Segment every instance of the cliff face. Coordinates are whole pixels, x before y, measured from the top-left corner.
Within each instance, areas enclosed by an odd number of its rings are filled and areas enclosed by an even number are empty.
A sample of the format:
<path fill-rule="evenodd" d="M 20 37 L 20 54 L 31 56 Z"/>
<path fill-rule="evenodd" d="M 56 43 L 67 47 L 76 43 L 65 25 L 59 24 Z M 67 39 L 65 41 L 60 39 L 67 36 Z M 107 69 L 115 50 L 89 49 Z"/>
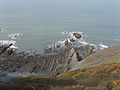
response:
<path fill-rule="evenodd" d="M 38 54 L 23 52 L 19 52 L 19 53 L 15 51 L 11 52 L 11 50 L 6 50 L 0 54 L 0 69 L 1 71 L 14 72 L 25 72 L 36 73 L 42 75 L 55 75 L 65 72 L 70 71 L 76 66 L 78 62 L 80 62 L 86 57 L 92 54 L 93 52 L 94 54 L 94 48 L 91 46 L 87 45 L 79 48 L 67 48 L 63 49 L 58 52 L 54 54 L 43 56 L 42 56 Z M 0 48 L 0 50 L 3 50 L 4 48 L 4 46 Z"/>

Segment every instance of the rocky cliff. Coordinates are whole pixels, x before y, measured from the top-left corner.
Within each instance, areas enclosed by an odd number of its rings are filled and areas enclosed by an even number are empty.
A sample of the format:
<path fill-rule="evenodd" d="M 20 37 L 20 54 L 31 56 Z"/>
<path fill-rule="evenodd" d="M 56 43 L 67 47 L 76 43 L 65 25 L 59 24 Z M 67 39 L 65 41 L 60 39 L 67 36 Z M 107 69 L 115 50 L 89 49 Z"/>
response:
<path fill-rule="evenodd" d="M 14 51 L 10 49 L 3 50 L 6 48 L 3 46 L 1 46 L 0 49 L 3 52 L 0 55 L 0 69 L 1 71 L 12 72 L 23 72 L 21 73 L 25 72 L 36 73 L 40 75 L 56 75 L 64 72 L 71 71 L 77 64 L 77 63 L 82 61 L 83 59 L 92 54 L 95 53 L 94 48 L 95 47 L 88 45 L 83 46 L 78 48 L 73 48 L 69 47 L 62 49 L 55 53 L 48 55 L 42 55 L 29 52 L 25 52 L 25 51 L 22 52 Z"/>

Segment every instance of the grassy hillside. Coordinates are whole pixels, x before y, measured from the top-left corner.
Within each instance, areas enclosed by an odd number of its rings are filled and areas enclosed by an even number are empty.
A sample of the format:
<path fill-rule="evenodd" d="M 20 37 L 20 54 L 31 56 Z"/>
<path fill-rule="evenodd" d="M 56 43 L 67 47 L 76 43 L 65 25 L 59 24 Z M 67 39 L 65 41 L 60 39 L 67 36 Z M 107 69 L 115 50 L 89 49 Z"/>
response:
<path fill-rule="evenodd" d="M 77 70 L 65 73 L 55 76 L 46 76 L 42 77 L 38 76 L 31 76 L 15 80 L 15 81 L 10 82 L 12 86 L 13 85 L 20 86 L 23 88 L 32 87 L 30 88 L 35 88 L 37 90 L 120 90 L 120 63 L 110 63 L 104 62 L 106 63 L 102 64 L 96 66 L 83 69 L 79 70 Z M 113 61 L 118 61 L 115 59 L 113 59 Z M 27 89 L 22 89 L 25 90 Z M 111 59 L 110 60 L 111 62 Z"/>

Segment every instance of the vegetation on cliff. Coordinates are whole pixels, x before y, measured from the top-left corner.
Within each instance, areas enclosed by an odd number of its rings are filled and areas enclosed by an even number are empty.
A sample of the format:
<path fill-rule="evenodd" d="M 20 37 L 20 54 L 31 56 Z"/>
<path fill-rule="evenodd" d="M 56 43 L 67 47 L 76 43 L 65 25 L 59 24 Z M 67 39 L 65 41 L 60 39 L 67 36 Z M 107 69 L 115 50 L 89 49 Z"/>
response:
<path fill-rule="evenodd" d="M 68 72 L 55 76 L 30 76 L 14 80 L 14 81 L 9 82 L 10 86 L 11 85 L 9 88 L 13 86 L 18 86 L 23 88 L 23 90 L 26 90 L 28 87 L 31 88 L 30 90 L 63 90 L 119 90 L 120 88 L 120 62 L 117 61 L 120 61 L 120 57 L 118 60 L 118 57 L 114 57 L 114 58 L 109 59 L 104 62 L 103 63 L 96 66 L 83 69 L 71 71 L 72 72 Z M 109 61 L 114 61 L 114 63 L 113 63 Z"/>

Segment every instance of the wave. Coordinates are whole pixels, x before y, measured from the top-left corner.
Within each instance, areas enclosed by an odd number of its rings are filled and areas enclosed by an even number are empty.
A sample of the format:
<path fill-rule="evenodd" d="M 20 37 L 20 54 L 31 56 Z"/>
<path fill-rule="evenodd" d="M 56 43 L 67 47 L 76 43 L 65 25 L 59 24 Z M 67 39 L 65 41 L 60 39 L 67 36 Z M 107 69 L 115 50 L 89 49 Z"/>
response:
<path fill-rule="evenodd" d="M 65 39 L 63 40 L 58 40 L 58 41 L 48 45 L 47 46 L 45 49 L 45 53 L 47 50 L 49 52 L 50 51 L 59 49 L 64 47 L 71 46 L 77 46 L 77 45 L 80 46 L 91 45 L 96 46 L 94 44 L 90 44 L 83 39 L 87 36 L 85 33 L 81 32 L 73 31 L 75 32 L 62 32 L 63 35 L 65 35 Z M 78 44 L 79 44 L 80 45 L 78 45 Z"/>
<path fill-rule="evenodd" d="M 108 48 L 108 46 L 103 44 L 96 45 L 94 44 L 89 43 L 86 41 L 85 40 L 85 39 L 87 35 L 83 32 L 74 31 L 72 32 L 62 32 L 63 36 L 64 34 L 64 39 L 63 40 L 59 40 L 50 44 L 48 44 L 44 50 L 46 52 L 52 51 L 55 50 L 61 49 L 65 47 L 72 46 L 78 47 L 87 45 L 94 46 L 96 50 L 97 49 L 102 50 L 106 48 Z M 15 41 L 12 39 L 15 39 L 19 38 L 23 36 L 21 33 L 15 33 L 13 34 L 8 35 L 8 37 L 13 40 L 9 40 L 0 40 L 0 45 L 7 45 L 12 44 L 14 45 L 10 46 L 10 48 L 17 49 L 19 48 L 15 46 L 16 41 Z"/>
<path fill-rule="evenodd" d="M 12 40 L 0 40 L 0 46 L 4 46 L 12 44 L 14 45 L 10 46 L 10 48 L 17 49 L 19 48 L 15 46 L 16 41 Z"/>
<path fill-rule="evenodd" d="M 100 50 L 104 50 L 104 49 L 108 48 L 108 46 L 103 44 L 99 44 L 99 46 Z"/>
<path fill-rule="evenodd" d="M 63 32 L 61 33 L 66 35 L 66 38 L 63 40 L 58 40 L 58 41 L 48 45 L 47 46 L 45 49 L 47 51 L 48 50 L 52 50 L 62 48 L 62 47 L 72 45 L 76 42 L 78 41 L 76 40 L 81 40 L 81 42 L 84 35 L 82 32 Z"/>
<path fill-rule="evenodd" d="M 21 37 L 24 36 L 20 33 L 14 33 L 16 34 L 11 34 L 7 36 L 12 39 L 16 39 Z"/>
<path fill-rule="evenodd" d="M 47 52 L 55 50 L 60 49 L 67 46 L 74 46 L 78 47 L 88 45 L 92 46 L 96 49 L 94 50 L 102 50 L 106 48 L 108 48 L 108 46 L 103 44 L 101 44 L 97 45 L 86 42 L 85 39 L 87 35 L 83 32 L 79 32 L 75 31 L 73 32 L 62 32 L 63 35 L 65 35 L 65 39 L 63 40 L 58 40 L 58 41 L 51 44 L 48 44 L 44 51 Z"/>
<path fill-rule="evenodd" d="M 4 30 L 0 28 L 0 31 L 2 31 Z"/>

